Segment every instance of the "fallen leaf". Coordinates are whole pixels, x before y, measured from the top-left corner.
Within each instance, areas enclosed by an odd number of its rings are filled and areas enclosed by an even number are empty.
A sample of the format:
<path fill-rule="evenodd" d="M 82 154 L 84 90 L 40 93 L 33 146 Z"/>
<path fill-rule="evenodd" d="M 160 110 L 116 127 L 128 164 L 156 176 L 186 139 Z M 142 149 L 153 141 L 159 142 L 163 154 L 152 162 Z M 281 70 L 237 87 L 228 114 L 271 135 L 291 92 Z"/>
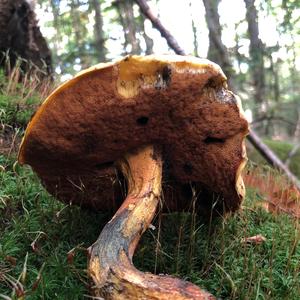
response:
<path fill-rule="evenodd" d="M 244 238 L 240 241 L 243 243 L 254 244 L 258 245 L 256 244 L 261 244 L 266 241 L 266 238 L 260 234 L 258 235 L 257 235 L 250 237 Z"/>

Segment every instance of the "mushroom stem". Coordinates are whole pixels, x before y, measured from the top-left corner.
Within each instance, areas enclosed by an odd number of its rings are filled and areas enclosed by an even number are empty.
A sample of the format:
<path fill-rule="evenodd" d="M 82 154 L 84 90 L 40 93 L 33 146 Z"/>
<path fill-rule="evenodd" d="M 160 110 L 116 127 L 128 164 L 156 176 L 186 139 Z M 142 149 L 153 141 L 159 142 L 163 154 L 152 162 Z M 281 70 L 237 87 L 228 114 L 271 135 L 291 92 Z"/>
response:
<path fill-rule="evenodd" d="M 147 146 L 134 153 L 128 155 L 120 163 L 120 167 L 128 182 L 128 194 L 124 202 L 111 220 L 104 228 L 98 239 L 92 247 L 89 265 L 89 272 L 94 282 L 93 290 L 95 295 L 109 300 L 120 299 L 158 299 L 162 300 L 167 299 L 181 300 L 186 299 L 215 299 L 212 295 L 202 290 L 193 284 L 168 276 L 161 275 L 159 276 L 141 272 L 136 269 L 132 262 L 132 257 L 141 236 L 148 227 L 153 218 L 160 199 L 162 171 L 162 162 L 160 152 L 155 146 Z"/>

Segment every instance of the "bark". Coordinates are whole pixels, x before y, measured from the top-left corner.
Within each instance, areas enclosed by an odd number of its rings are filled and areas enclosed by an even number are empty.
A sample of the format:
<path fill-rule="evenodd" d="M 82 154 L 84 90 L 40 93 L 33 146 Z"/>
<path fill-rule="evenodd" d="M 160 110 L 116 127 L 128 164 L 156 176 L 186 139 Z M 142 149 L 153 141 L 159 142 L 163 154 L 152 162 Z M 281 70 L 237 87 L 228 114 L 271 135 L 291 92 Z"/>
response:
<path fill-rule="evenodd" d="M 146 46 L 145 54 L 148 55 L 153 54 L 153 47 L 154 43 L 152 39 L 147 34 L 145 30 L 144 21 L 145 23 L 145 16 L 142 14 L 139 18 L 139 24 L 138 22 L 139 32 L 142 33 Z"/>
<path fill-rule="evenodd" d="M 254 99 L 257 105 L 256 112 L 259 115 L 261 112 L 261 107 L 264 102 L 265 98 L 265 87 L 264 64 L 264 47 L 262 42 L 259 37 L 258 19 L 258 15 L 257 10 L 255 6 L 255 0 L 244 0 L 246 7 L 246 17 L 248 25 L 248 33 L 250 41 L 250 50 L 251 62 L 250 66 L 253 80 L 254 91 Z"/>
<path fill-rule="evenodd" d="M 228 52 L 222 41 L 222 30 L 219 18 L 218 7 L 220 0 L 203 0 L 204 7 L 206 12 L 205 16 L 209 32 L 209 43 L 208 58 L 213 61 L 220 65 L 224 72 L 229 78 L 229 84 L 232 88 L 234 85 L 232 81 L 234 73 Z"/>
<path fill-rule="evenodd" d="M 91 5 L 95 13 L 95 21 L 94 30 L 95 42 L 95 46 L 97 53 L 97 57 L 101 62 L 105 61 L 106 51 L 104 44 L 105 41 L 103 29 L 103 20 L 101 10 L 101 6 L 99 0 L 91 0 Z"/>
<path fill-rule="evenodd" d="M 51 53 L 47 45 L 47 43 L 40 31 L 34 9 L 27 0 L 0 0 L 0 67 L 6 67 L 7 62 L 12 69 L 19 58 L 22 58 L 21 69 L 26 72 L 37 70 L 40 77 L 48 76 L 52 74 L 52 68 Z"/>
<path fill-rule="evenodd" d="M 299 189 L 300 185 L 298 179 L 290 171 L 272 150 L 266 145 L 262 141 L 258 135 L 252 130 L 249 133 L 248 138 L 251 143 L 261 154 L 269 163 L 283 172 L 288 178 L 288 179 L 296 184 Z M 148 6 L 144 0 L 135 0 L 139 5 L 141 10 L 147 17 L 150 16 L 149 18 L 155 28 L 160 31 L 163 37 L 165 37 L 170 47 L 174 44 L 174 48 L 171 48 L 178 54 L 185 55 L 184 50 L 180 47 L 175 39 L 171 34 L 162 24 L 155 16 Z"/>
<path fill-rule="evenodd" d="M 131 54 L 139 54 L 141 53 L 141 49 L 139 41 L 137 37 L 137 27 L 133 11 L 133 4 L 134 2 L 130 0 L 126 1 L 121 1 L 119 0 L 114 3 L 117 6 L 119 13 L 120 20 L 123 27 L 125 41 L 124 48 L 126 53 L 128 53 L 126 50 L 128 45 L 131 45 L 131 51 L 128 52 Z"/>

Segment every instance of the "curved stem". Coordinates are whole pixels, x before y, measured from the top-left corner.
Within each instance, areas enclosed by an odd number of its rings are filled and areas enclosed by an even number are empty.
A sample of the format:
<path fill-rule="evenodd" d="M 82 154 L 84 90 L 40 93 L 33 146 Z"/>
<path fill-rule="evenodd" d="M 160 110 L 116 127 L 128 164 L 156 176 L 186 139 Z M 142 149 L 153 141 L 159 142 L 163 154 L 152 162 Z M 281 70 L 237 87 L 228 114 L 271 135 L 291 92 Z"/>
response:
<path fill-rule="evenodd" d="M 94 282 L 94 294 L 105 299 L 161 299 L 159 300 L 168 299 L 180 300 L 189 299 L 215 299 L 213 296 L 190 283 L 168 276 L 159 276 L 141 272 L 136 269 L 132 262 L 132 257 L 139 240 L 141 236 L 148 227 L 153 218 L 160 199 L 162 170 L 162 164 L 160 152 L 151 145 L 141 149 L 137 152 L 126 156 L 124 161 L 120 162 L 120 166 L 128 182 L 128 194 L 124 202 L 111 220 L 104 228 L 98 239 L 92 247 L 90 263 L 89 264 L 89 272 Z"/>

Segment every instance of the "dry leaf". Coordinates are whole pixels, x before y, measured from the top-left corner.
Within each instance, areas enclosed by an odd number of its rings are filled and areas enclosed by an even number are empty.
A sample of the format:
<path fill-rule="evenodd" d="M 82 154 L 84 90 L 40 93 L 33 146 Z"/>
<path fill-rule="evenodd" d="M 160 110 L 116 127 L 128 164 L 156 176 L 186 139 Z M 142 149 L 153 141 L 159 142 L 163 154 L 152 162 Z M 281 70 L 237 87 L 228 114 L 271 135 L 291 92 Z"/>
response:
<path fill-rule="evenodd" d="M 258 235 L 257 235 L 250 237 L 244 238 L 240 241 L 243 243 L 254 244 L 258 245 L 256 244 L 261 244 L 266 241 L 266 238 L 260 234 Z"/>

